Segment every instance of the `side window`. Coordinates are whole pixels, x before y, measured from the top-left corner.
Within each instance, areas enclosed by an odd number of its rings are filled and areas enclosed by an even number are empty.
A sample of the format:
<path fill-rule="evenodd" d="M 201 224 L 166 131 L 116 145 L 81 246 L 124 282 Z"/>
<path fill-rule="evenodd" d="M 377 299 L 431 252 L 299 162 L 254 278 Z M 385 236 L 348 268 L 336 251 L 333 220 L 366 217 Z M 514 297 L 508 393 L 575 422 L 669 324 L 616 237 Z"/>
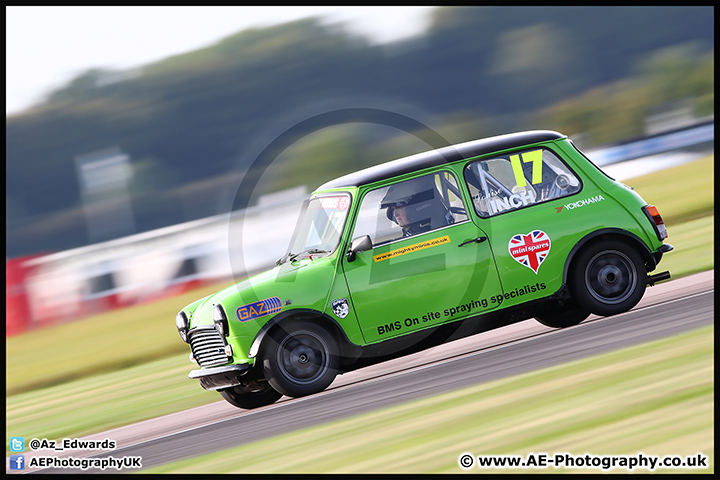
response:
<path fill-rule="evenodd" d="M 352 238 L 369 235 L 375 245 L 423 233 L 456 223 L 469 220 L 454 176 L 448 172 L 440 172 L 400 182 L 368 192 L 362 201 L 359 211 L 355 229 Z"/>
<path fill-rule="evenodd" d="M 465 175 L 476 212 L 482 217 L 489 217 L 526 206 L 551 200 L 576 193 L 581 189 L 580 181 L 569 168 L 557 156 L 547 149 L 536 149 L 470 163 L 465 170 Z"/>

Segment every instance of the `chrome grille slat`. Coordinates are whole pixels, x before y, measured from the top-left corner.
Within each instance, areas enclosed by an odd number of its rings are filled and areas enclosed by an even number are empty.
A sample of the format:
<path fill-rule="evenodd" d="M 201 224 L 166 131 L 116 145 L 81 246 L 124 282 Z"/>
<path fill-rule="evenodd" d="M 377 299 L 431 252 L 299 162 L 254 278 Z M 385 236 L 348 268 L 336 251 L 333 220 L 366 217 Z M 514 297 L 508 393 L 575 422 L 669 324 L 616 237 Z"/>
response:
<path fill-rule="evenodd" d="M 194 329 L 189 332 L 189 338 L 191 349 L 196 360 L 201 367 L 206 367 L 222 365 L 228 363 L 228 358 L 224 351 L 225 344 L 222 338 L 215 328 L 204 328 L 202 329 Z"/>

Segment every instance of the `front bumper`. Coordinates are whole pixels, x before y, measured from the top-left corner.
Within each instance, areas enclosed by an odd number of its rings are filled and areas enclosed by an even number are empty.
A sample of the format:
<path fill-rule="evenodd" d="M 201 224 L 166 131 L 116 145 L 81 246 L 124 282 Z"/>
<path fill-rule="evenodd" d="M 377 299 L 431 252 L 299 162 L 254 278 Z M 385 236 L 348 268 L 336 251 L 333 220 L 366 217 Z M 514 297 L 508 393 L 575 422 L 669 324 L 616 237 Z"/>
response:
<path fill-rule="evenodd" d="M 239 364 L 237 365 L 231 365 L 207 368 L 191 371 L 188 375 L 189 378 L 199 380 L 202 387 L 207 390 L 217 390 L 241 385 L 243 377 L 250 371 L 250 366 L 246 364 Z"/>

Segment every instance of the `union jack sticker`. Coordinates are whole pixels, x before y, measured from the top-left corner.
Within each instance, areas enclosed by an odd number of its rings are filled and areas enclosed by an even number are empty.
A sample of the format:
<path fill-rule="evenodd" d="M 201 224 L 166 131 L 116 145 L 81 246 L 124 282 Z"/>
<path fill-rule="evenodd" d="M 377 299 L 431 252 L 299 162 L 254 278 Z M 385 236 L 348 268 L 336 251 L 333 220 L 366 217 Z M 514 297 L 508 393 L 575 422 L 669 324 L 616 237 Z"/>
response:
<path fill-rule="evenodd" d="M 511 256 L 520 264 L 533 270 L 536 275 L 540 266 L 545 260 L 549 253 L 551 245 L 550 237 L 543 230 L 534 230 L 526 234 L 517 234 L 512 237 L 508 245 L 508 249 Z"/>

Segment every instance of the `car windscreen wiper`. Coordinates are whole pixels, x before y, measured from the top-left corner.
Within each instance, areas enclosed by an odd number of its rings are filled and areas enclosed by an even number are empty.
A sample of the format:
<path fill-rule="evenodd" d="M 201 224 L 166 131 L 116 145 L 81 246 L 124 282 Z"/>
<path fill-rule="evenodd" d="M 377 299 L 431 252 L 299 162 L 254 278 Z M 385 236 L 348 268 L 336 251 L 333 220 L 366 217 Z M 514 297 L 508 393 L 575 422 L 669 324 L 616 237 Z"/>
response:
<path fill-rule="evenodd" d="M 310 255 L 318 254 L 323 253 L 330 253 L 330 251 L 321 249 L 311 248 L 294 254 L 291 252 L 286 253 L 286 254 L 275 262 L 275 265 L 278 266 L 288 261 L 293 261 L 300 256 L 305 254 Z"/>
<path fill-rule="evenodd" d="M 311 248 L 302 251 L 296 254 L 289 253 L 289 261 L 293 261 L 300 256 L 305 254 L 310 255 L 322 253 L 331 253 L 327 250 L 313 248 Z"/>

